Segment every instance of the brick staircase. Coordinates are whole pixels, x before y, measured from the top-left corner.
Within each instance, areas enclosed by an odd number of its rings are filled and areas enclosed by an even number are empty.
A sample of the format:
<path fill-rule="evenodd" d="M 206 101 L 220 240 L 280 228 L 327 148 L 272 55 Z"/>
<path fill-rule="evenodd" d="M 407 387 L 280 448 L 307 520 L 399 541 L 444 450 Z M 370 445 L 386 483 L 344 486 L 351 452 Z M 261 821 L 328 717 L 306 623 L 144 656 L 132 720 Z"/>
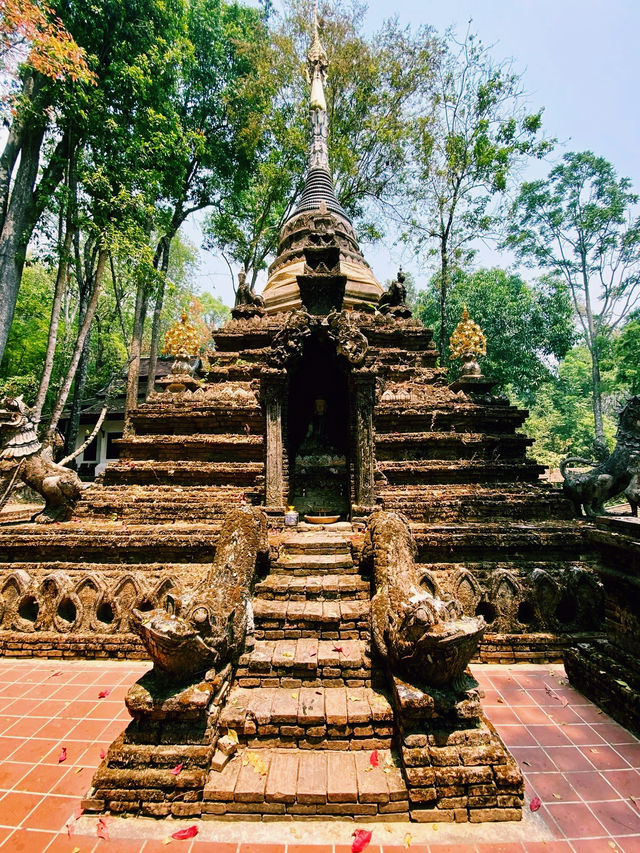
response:
<path fill-rule="evenodd" d="M 201 814 L 213 817 L 225 815 L 336 815 L 362 818 L 385 814 L 408 818 L 408 792 L 392 748 L 394 729 L 392 708 L 384 691 L 378 688 L 382 678 L 371 667 L 369 628 L 370 588 L 355 567 L 350 545 L 351 529 L 339 533 L 311 529 L 272 536 L 273 558 L 269 575 L 257 584 L 254 598 L 255 642 L 240 659 L 234 684 L 218 719 L 219 731 L 232 730 L 239 739 L 238 753 L 221 771 L 211 769 L 204 790 Z"/>

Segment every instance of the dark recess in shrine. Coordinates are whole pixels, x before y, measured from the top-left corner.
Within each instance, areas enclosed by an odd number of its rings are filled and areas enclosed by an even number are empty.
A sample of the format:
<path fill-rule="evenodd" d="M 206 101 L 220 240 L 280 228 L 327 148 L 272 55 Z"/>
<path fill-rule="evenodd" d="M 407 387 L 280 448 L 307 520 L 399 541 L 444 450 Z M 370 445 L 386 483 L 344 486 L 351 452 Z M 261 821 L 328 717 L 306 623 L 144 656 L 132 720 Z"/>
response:
<path fill-rule="evenodd" d="M 345 516 L 349 511 L 349 416 L 347 375 L 331 343 L 312 335 L 306 342 L 303 356 L 291 369 L 289 375 L 288 426 L 288 455 L 291 474 L 290 501 L 301 513 L 338 514 Z"/>

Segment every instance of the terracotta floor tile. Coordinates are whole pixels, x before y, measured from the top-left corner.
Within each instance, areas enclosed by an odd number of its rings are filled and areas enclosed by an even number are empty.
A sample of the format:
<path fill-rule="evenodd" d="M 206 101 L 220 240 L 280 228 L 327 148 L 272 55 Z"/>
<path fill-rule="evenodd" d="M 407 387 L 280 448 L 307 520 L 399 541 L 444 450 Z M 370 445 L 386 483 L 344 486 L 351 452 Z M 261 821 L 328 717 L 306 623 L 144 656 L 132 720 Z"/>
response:
<path fill-rule="evenodd" d="M 536 705 L 529 705 L 516 708 L 516 714 L 524 725 L 549 725 L 549 717 L 545 710 Z"/>
<path fill-rule="evenodd" d="M 285 849 L 285 846 L 280 844 L 246 844 L 240 843 L 238 853 L 284 853 Z M 289 853 L 291 853 L 291 845 L 289 848 Z"/>
<path fill-rule="evenodd" d="M 620 744 L 616 745 L 615 750 L 619 753 L 635 768 L 640 768 L 640 745 L 636 742 L 629 744 Z"/>
<path fill-rule="evenodd" d="M 472 844 L 457 844 L 453 845 L 439 844 L 429 844 L 428 849 L 429 853 L 476 853 L 476 845 Z M 422 850 L 427 851 L 427 845 L 422 846 L 411 843 L 410 849 L 412 853 L 416 850 L 422 853 Z M 388 853 L 389 850 L 395 849 L 399 852 L 406 853 L 406 847 L 400 848 L 389 848 L 385 846 L 383 849 L 384 853 Z"/>
<path fill-rule="evenodd" d="M 108 721 L 92 719 L 86 719 L 79 721 L 71 721 L 71 727 L 65 736 L 68 740 L 78 740 L 85 741 L 94 740 L 98 738 L 109 724 Z"/>
<path fill-rule="evenodd" d="M 550 758 L 543 749 L 538 746 L 534 747 L 513 747 L 511 750 L 512 754 L 521 765 L 524 773 L 531 772 L 553 772 L 559 769 Z M 585 762 L 589 767 L 588 763 L 585 758 Z M 572 747 L 571 749 L 577 751 Z"/>
<path fill-rule="evenodd" d="M 606 779 L 618 792 L 622 798 L 633 797 L 640 798 L 640 772 L 632 769 L 622 770 L 605 771 L 603 774 Z"/>
<path fill-rule="evenodd" d="M 595 729 L 589 725 L 585 724 L 568 724 L 562 727 L 563 734 L 568 738 L 570 742 L 576 745 L 590 745 L 597 746 L 604 743 L 604 740 L 600 737 Z"/>
<path fill-rule="evenodd" d="M 494 725 L 515 724 L 521 724 L 521 721 L 516 713 L 514 709 L 510 708 L 505 705 L 499 704 L 492 708 L 488 715 Z"/>
<path fill-rule="evenodd" d="M 39 832 L 35 830 L 27 829 L 18 829 L 6 840 L 1 849 L 7 853 L 43 853 L 49 846 L 54 838 L 54 834 L 49 832 Z"/>
<path fill-rule="evenodd" d="M 566 773 L 566 779 L 586 802 L 602 800 L 609 800 L 620 799 L 620 794 L 608 783 L 604 774 L 588 771 L 584 772 Z"/>
<path fill-rule="evenodd" d="M 581 801 L 577 791 L 567 780 L 563 774 L 559 772 L 553 773 L 535 773 L 530 775 L 528 780 L 536 794 L 544 803 Z"/>
<path fill-rule="evenodd" d="M 42 738 L 58 739 L 67 737 L 74 724 L 73 720 L 56 717 L 50 720 L 44 721 L 42 727 L 36 732 L 35 737 Z"/>
<path fill-rule="evenodd" d="M 600 839 L 573 840 L 572 845 L 576 853 L 613 853 L 617 850 L 622 853 L 622 848 L 617 847 L 613 841 L 609 838 L 604 838 Z"/>
<path fill-rule="evenodd" d="M 615 723 L 593 723 L 592 725 L 595 731 L 602 737 L 604 741 L 612 745 L 617 744 L 629 744 L 638 745 L 638 739 L 630 732 L 622 726 Z"/>
<path fill-rule="evenodd" d="M 10 727 L 6 730 L 5 734 L 10 737 L 29 738 L 36 734 L 44 725 L 48 723 L 47 719 L 43 717 L 24 717 L 19 719 Z"/>
<path fill-rule="evenodd" d="M 640 834 L 640 815 L 636 809 L 626 802 L 621 800 L 607 802 L 594 802 L 590 803 L 590 807 L 596 816 L 611 835 Z"/>
<path fill-rule="evenodd" d="M 8 790 L 14 787 L 16 783 L 20 781 L 30 770 L 32 765 L 28 763 L 6 761 L 0 764 L 0 790 Z"/>
<path fill-rule="evenodd" d="M 629 764 L 613 747 L 603 744 L 596 747 L 581 747 L 582 752 L 595 767 L 600 770 L 608 769 L 612 770 L 629 768 Z"/>
<path fill-rule="evenodd" d="M 35 809 L 29 816 L 29 826 L 37 829 L 50 830 L 60 832 L 78 804 L 77 799 L 68 797 L 50 795 L 37 805 Z"/>
<path fill-rule="evenodd" d="M 577 709 L 569 706 L 564 707 L 556 707 L 545 709 L 541 709 L 547 713 L 547 722 L 560 725 L 563 729 L 566 724 L 585 724 L 585 722 L 578 713 Z"/>
<path fill-rule="evenodd" d="M 42 795 L 16 792 L 7 792 L 0 800 L 0 824 L 7 826 L 18 826 L 42 799 Z"/>
<path fill-rule="evenodd" d="M 192 850 L 195 853 L 237 853 L 238 847 L 237 843 L 214 842 L 210 841 L 199 842 L 195 838 Z"/>
<path fill-rule="evenodd" d="M 571 743 L 561 728 L 550 724 L 544 725 L 531 725 L 527 727 L 528 731 L 541 746 L 567 746 Z"/>
<path fill-rule="evenodd" d="M 478 844 L 477 847 L 478 853 L 525 853 L 525 848 L 523 844 L 518 842 L 512 843 L 504 843 L 482 844 Z"/>
<path fill-rule="evenodd" d="M 98 843 L 97 839 L 90 838 L 86 836 L 69 837 L 65 831 L 61 833 L 54 835 L 52 841 L 46 849 L 46 853 L 70 853 L 76 847 L 80 848 L 80 853 L 91 853 L 96 848 Z M 103 844 L 106 842 L 99 842 Z"/>
<path fill-rule="evenodd" d="M 98 762 L 96 762 L 96 766 L 89 767 L 87 766 L 74 767 L 68 768 L 66 774 L 60 778 L 56 785 L 51 789 L 51 793 L 79 798 L 83 796 L 90 787 L 92 777 Z"/>
<path fill-rule="evenodd" d="M 556 840 L 554 841 L 525 842 L 526 853 L 573 853 L 572 848 L 569 842 L 560 840 Z"/>
<path fill-rule="evenodd" d="M 640 837 L 631 836 L 631 837 L 614 838 L 617 848 L 624 853 L 640 853 Z"/>
<path fill-rule="evenodd" d="M 549 747 L 545 750 L 559 771 L 573 771 L 590 770 L 594 767 L 590 762 L 585 754 L 577 746 L 571 746 L 567 747 Z"/>
<path fill-rule="evenodd" d="M 59 783 L 62 778 L 68 771 L 64 766 L 49 764 L 38 764 L 25 774 L 15 786 L 17 790 L 35 793 L 48 793 Z"/>
<path fill-rule="evenodd" d="M 549 803 L 547 807 L 550 813 L 558 825 L 569 839 L 585 837 L 602 837 L 608 834 L 604 828 L 595 817 L 586 804 L 578 803 L 563 803 L 553 804 Z"/>
<path fill-rule="evenodd" d="M 503 739 L 508 747 L 535 747 L 538 743 L 529 730 L 529 727 L 522 725 L 513 725 L 501 728 L 500 733 Z"/>
<path fill-rule="evenodd" d="M 580 706 L 575 708 L 576 711 L 583 720 L 588 723 L 594 723 L 613 722 L 612 718 L 610 717 L 603 711 L 593 704 Z"/>

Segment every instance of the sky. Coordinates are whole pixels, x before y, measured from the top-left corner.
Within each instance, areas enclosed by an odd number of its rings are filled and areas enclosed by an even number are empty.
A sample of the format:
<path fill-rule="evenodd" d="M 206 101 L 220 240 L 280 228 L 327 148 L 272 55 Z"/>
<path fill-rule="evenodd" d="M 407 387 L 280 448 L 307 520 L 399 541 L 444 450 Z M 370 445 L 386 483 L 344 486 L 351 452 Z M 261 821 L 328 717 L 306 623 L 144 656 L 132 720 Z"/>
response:
<path fill-rule="evenodd" d="M 397 15 L 400 22 L 415 25 L 430 24 L 442 33 L 450 25 L 464 33 L 470 18 L 474 30 L 485 44 L 491 45 L 495 60 L 513 59 L 517 70 L 522 72 L 531 108 L 544 107 L 544 127 L 546 134 L 559 140 L 551 162 L 567 151 L 590 150 L 612 162 L 619 175 L 630 177 L 635 189 L 640 190 L 640 0 L 438 0 L 398 0 L 393 6 L 384 0 L 369 0 L 369 10 L 362 27 L 365 33 L 371 35 L 389 15 Z M 424 286 L 431 273 L 430 269 L 423 268 L 390 242 L 363 247 L 365 255 L 380 282 L 392 278 L 400 263 L 414 274 L 418 287 Z M 225 263 L 210 252 L 201 251 L 200 289 L 212 292 L 229 305 L 234 298 L 229 273 Z M 512 265 L 513 259 L 508 253 L 480 245 L 475 265 Z M 192 222 L 186 230 L 187 237 L 199 245 L 200 233 L 197 224 Z M 526 178 L 541 177 L 552 165 L 536 164 L 536 173 L 525 173 Z M 275 9 L 279 8 L 280 0 L 274 0 Z"/>

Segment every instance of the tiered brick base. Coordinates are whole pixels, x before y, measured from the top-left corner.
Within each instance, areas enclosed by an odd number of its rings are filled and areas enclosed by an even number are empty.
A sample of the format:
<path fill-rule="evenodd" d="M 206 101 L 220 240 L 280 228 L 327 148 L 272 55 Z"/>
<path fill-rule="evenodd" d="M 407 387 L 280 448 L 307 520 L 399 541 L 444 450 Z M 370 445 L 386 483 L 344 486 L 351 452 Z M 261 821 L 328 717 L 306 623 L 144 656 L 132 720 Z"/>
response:
<path fill-rule="evenodd" d="M 418 822 L 475 822 L 521 820 L 524 794 L 524 784 L 521 771 L 493 727 L 482 714 L 477 683 L 470 675 L 464 677 L 465 683 L 456 689 L 425 692 L 393 677 L 396 722 L 400 731 L 402 761 L 408 786 L 411 819 Z"/>
<path fill-rule="evenodd" d="M 218 675 L 177 692 L 162 678 L 157 678 L 154 672 L 148 673 L 131 688 L 125 701 L 133 719 L 125 731 L 109 748 L 106 757 L 94 776 L 92 788 L 82 803 L 86 812 L 105 812 L 163 817 L 171 815 L 177 817 L 196 816 L 201 814 L 202 792 L 218 738 L 217 722 L 224 699 L 229 690 L 231 669 L 230 665 Z"/>

